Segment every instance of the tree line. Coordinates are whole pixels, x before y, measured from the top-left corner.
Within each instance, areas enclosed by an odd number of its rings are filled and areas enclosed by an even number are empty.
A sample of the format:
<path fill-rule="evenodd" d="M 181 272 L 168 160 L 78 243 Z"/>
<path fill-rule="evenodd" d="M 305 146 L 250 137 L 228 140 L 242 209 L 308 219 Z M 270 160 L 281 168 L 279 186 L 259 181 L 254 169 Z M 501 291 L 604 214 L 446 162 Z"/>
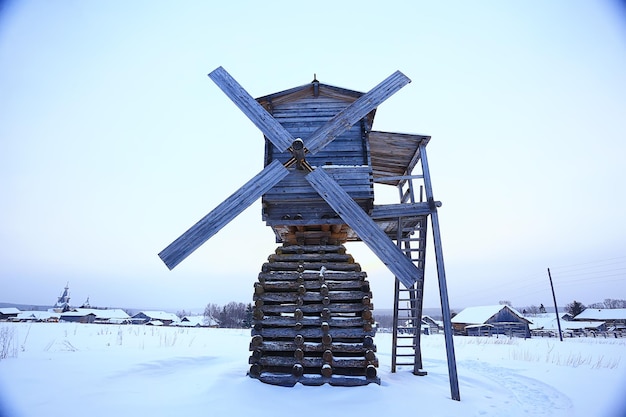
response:
<path fill-rule="evenodd" d="M 252 315 L 252 306 L 250 303 L 246 304 L 241 302 L 236 302 L 232 301 L 223 306 L 212 303 L 207 304 L 204 310 L 204 319 L 207 324 L 212 322 L 216 323 L 219 328 L 247 328 L 251 327 Z"/>

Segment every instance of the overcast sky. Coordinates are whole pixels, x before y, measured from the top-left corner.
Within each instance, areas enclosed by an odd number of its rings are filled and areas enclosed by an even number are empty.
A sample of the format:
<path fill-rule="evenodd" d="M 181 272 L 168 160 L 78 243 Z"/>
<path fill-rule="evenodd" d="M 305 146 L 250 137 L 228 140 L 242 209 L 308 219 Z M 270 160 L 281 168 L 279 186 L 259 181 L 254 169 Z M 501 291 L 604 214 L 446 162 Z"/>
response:
<path fill-rule="evenodd" d="M 171 272 L 156 254 L 260 170 L 263 165 L 263 136 L 206 75 L 221 65 L 255 98 L 310 82 L 314 75 L 323 83 L 365 92 L 399 69 L 413 81 L 377 108 L 374 130 L 432 135 L 428 153 L 436 200 L 441 200 L 440 222 L 451 307 L 458 308 L 510 300 L 514 306 L 553 304 L 546 269 L 550 266 L 560 306 L 575 300 L 588 304 L 610 298 L 626 299 L 626 166 L 626 15 L 618 2 L 566 1 L 421 2 L 417 1 L 232 1 L 228 2 L 90 1 L 38 1 L 6 2 L 0 16 L 0 302 L 51 304 L 69 281 L 73 304 L 81 304 L 88 296 L 94 306 L 182 309 L 203 308 L 207 303 L 250 302 L 260 266 L 276 248 L 272 232 L 261 220 L 259 200 Z M 364 244 L 348 244 L 348 250 L 369 274 L 376 307 L 391 308 L 393 277 Z M 432 250 L 429 245 L 425 308 L 440 305 Z"/>

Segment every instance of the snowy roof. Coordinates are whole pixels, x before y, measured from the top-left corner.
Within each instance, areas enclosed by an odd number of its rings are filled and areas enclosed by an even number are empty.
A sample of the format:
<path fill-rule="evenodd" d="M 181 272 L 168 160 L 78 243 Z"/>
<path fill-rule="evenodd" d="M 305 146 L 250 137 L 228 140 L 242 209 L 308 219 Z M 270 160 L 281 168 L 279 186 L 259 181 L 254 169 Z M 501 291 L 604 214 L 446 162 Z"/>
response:
<path fill-rule="evenodd" d="M 179 321 L 179 318 L 173 313 L 169 313 L 162 311 L 141 311 L 141 312 L 132 317 L 134 317 L 140 314 L 142 314 L 151 319 L 154 320 Z"/>
<path fill-rule="evenodd" d="M 74 315 L 84 315 L 93 314 L 99 319 L 129 319 L 130 317 L 126 312 L 121 309 L 102 309 L 80 308 L 76 308 L 71 311 L 79 314 L 71 314 Z"/>
<path fill-rule="evenodd" d="M 604 324 L 604 322 L 596 321 L 571 321 L 561 320 L 560 322 L 562 331 L 563 330 L 590 329 L 595 329 Z M 555 317 L 550 318 L 542 317 L 537 319 L 533 319 L 530 326 L 531 330 L 558 330 L 558 325 L 557 321 Z"/>
<path fill-rule="evenodd" d="M 181 319 L 181 326 L 212 326 L 218 324 L 212 318 L 203 316 L 186 316 Z"/>
<path fill-rule="evenodd" d="M 458 323 L 463 324 L 467 323 L 474 324 L 480 324 L 484 323 L 503 309 L 509 309 L 514 314 L 524 320 L 528 321 L 523 315 L 513 308 L 506 305 L 493 305 L 491 306 L 486 306 L 468 307 L 451 319 L 451 323 Z"/>
<path fill-rule="evenodd" d="M 5 308 L 0 308 L 0 314 L 16 314 L 20 313 L 20 310 L 14 307 L 7 307 Z"/>
<path fill-rule="evenodd" d="M 596 309 L 588 308 L 573 318 L 576 320 L 626 320 L 626 308 L 618 309 Z"/>
<path fill-rule="evenodd" d="M 22 311 L 18 314 L 17 318 L 20 320 L 32 319 L 39 320 L 46 320 L 52 318 L 60 318 L 60 313 L 45 311 Z"/>

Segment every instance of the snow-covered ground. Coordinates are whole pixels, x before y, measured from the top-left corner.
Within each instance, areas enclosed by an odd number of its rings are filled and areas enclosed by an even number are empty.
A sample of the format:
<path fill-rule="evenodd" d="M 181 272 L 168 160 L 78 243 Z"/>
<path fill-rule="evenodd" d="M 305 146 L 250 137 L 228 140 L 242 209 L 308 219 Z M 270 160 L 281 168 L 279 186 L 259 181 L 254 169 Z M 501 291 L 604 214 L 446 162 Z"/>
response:
<path fill-rule="evenodd" d="M 36 417 L 55 415 L 124 416 L 275 416 L 382 416 L 386 415 L 447 416 L 544 416 L 625 417 L 626 411 L 626 339 L 573 338 L 564 340 L 454 337 L 461 396 L 461 402 L 451 401 L 443 334 L 422 337 L 425 377 L 413 376 L 408 369 L 390 373 L 391 334 L 379 333 L 376 338 L 382 383 L 360 387 L 302 386 L 287 388 L 267 385 L 246 376 L 250 331 L 244 330 L 56 323 L 0 323 L 0 347 L 9 357 L 0 361 L 1 416 Z"/>

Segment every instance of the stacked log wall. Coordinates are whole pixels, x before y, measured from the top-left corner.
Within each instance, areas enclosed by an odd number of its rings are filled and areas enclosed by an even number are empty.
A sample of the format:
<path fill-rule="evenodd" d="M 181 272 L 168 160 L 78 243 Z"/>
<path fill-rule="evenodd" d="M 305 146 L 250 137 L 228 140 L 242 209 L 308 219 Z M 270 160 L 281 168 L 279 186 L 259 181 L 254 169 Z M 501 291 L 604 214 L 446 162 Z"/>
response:
<path fill-rule="evenodd" d="M 353 386 L 380 382 L 377 372 L 378 362 L 374 340 L 375 330 L 373 312 L 372 296 L 366 274 L 346 251 L 343 245 L 280 246 L 263 267 L 254 286 L 254 305 L 249 376 L 275 385 L 292 386 L 299 382 L 306 385 L 321 385 L 327 383 L 332 385 Z"/>

